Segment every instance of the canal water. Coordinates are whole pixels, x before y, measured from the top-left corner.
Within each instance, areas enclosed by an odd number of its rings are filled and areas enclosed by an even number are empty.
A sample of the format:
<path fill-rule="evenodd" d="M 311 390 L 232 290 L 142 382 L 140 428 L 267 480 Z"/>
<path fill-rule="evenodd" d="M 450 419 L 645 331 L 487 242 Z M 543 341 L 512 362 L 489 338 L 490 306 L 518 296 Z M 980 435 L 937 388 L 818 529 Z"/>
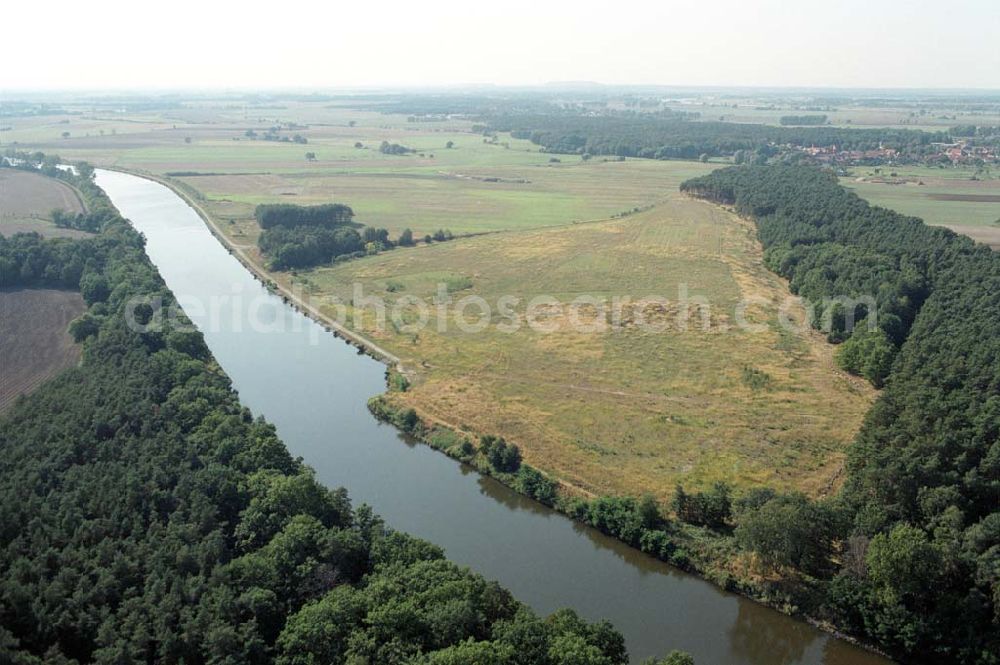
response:
<path fill-rule="evenodd" d="M 362 354 L 270 293 L 220 244 L 193 209 L 164 185 L 126 174 L 98 169 L 97 180 L 124 216 L 147 237 L 147 252 L 188 315 L 204 333 L 207 344 L 248 408 L 273 422 L 290 451 L 311 466 L 324 485 L 347 487 L 353 502 L 370 504 L 391 526 L 441 545 L 450 559 L 500 583 L 542 615 L 568 605 L 590 620 L 608 618 L 625 636 L 633 662 L 678 648 L 692 653 L 699 665 L 876 665 L 887 661 L 788 617 L 677 570 L 529 500 L 428 447 L 408 441 L 395 428 L 378 423 L 366 409 L 367 398 L 385 391 L 384 365 Z"/>

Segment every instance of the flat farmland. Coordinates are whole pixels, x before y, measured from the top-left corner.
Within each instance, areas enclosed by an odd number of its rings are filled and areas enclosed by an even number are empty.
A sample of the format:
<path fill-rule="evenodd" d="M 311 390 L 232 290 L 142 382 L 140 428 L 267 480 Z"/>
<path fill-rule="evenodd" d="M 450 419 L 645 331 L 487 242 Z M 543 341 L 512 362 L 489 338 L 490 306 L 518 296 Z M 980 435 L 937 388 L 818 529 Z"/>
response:
<path fill-rule="evenodd" d="M 56 209 L 68 212 L 81 213 L 84 208 L 76 191 L 60 181 L 38 174 L 13 169 L 3 168 L 0 172 L 0 234 L 9 235 L 20 232 L 37 232 L 48 237 L 82 237 L 88 235 L 84 232 L 56 227 L 51 220 L 51 212 Z"/>
<path fill-rule="evenodd" d="M 67 331 L 68 324 L 85 310 L 85 304 L 79 292 L 47 289 L 13 289 L 0 291 L 0 381 L 0 412 L 7 410 L 19 396 L 30 392 L 47 379 L 61 371 L 76 364 L 80 356 L 80 347 L 74 343 Z"/>
<path fill-rule="evenodd" d="M 840 127 L 914 129 L 928 131 L 947 131 L 950 127 L 966 124 L 991 126 L 1000 124 L 1000 115 L 994 112 L 971 111 L 958 104 L 953 108 L 940 107 L 931 109 L 901 104 L 895 106 L 848 104 L 811 104 L 816 108 L 825 110 L 805 110 L 800 103 L 784 102 L 776 105 L 756 98 L 737 98 L 706 102 L 684 103 L 668 103 L 669 107 L 678 111 L 699 112 L 702 120 L 723 120 L 731 122 L 780 125 L 781 116 L 800 115 L 826 115 L 828 125 Z"/>
<path fill-rule="evenodd" d="M 406 117 L 345 109 L 331 105 L 301 103 L 278 109 L 238 110 L 221 106 L 166 111 L 158 118 L 136 117 L 132 122 L 73 116 L 67 126 L 58 115 L 45 124 L 35 119 L 15 119 L 4 137 L 65 158 L 173 178 L 199 199 L 207 211 L 233 233 L 236 242 L 254 243 L 257 231 L 251 215 L 256 204 L 272 202 L 311 204 L 335 201 L 350 204 L 362 223 L 389 228 L 393 235 L 408 227 L 420 236 L 444 227 L 459 234 L 556 225 L 595 220 L 654 205 L 685 178 L 709 172 L 715 165 L 686 162 L 609 161 L 543 153 L 532 143 L 502 135 L 494 141 L 472 132 L 472 122 L 460 120 L 428 123 L 409 123 Z M 303 136 L 308 144 L 260 140 L 269 127 L 283 125 L 281 136 Z M 383 140 L 415 150 L 407 155 L 382 154 L 378 149 Z M 70 130 L 78 125 L 88 128 L 82 136 Z M 71 131 L 71 137 L 61 138 L 60 131 Z"/>
<path fill-rule="evenodd" d="M 306 205 L 334 201 L 348 203 L 355 210 L 358 220 L 368 225 L 388 228 L 393 236 L 409 227 L 419 236 L 445 227 L 456 233 L 474 233 L 557 225 L 596 220 L 655 205 L 684 179 L 711 169 L 710 165 L 632 160 L 624 162 L 582 161 L 578 158 L 567 158 L 572 163 L 548 163 L 547 156 L 536 157 L 535 163 L 487 167 L 441 163 L 422 166 L 420 170 L 406 170 L 418 161 L 403 161 L 397 169 L 386 172 L 325 173 L 320 171 L 291 174 L 220 175 L 177 178 L 201 194 L 211 215 L 238 223 L 234 229 L 252 237 L 257 227 L 252 218 L 254 206 L 261 203 L 286 202 Z"/>
<path fill-rule="evenodd" d="M 896 177 L 875 174 L 865 171 L 849 178 L 842 178 L 841 182 L 871 203 L 924 219 L 928 224 L 944 226 L 1000 249 L 1000 174 L 977 172 L 972 169 L 942 169 L 923 167 L 901 167 L 894 170 Z"/>

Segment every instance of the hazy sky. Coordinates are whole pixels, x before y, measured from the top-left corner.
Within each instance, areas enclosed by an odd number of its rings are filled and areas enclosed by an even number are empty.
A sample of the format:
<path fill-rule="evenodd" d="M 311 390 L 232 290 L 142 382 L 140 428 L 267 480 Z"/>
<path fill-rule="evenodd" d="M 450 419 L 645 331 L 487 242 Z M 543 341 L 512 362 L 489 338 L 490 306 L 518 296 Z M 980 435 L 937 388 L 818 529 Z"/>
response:
<path fill-rule="evenodd" d="M 340 87 L 487 83 L 524 85 L 575 79 L 617 84 L 878 87 L 961 87 L 1000 88 L 1000 0 L 720 0 L 637 2 L 633 0 L 554 2 L 542 0 L 411 0 L 402 3 L 367 0 L 286 0 L 266 2 L 101 0 L 49 2 L 32 0 L 6 3 L 0 63 L 0 88 Z"/>

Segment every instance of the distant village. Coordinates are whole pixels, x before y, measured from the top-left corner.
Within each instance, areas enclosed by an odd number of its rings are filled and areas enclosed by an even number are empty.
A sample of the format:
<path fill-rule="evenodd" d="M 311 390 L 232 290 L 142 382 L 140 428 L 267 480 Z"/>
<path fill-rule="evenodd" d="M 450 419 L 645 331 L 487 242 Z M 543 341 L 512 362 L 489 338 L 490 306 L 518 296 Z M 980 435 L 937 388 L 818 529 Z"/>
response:
<path fill-rule="evenodd" d="M 895 149 L 882 147 L 868 150 L 841 150 L 836 145 L 826 146 L 792 147 L 808 156 L 817 163 L 834 166 L 879 165 L 889 165 L 899 163 L 912 163 L 966 165 L 974 166 L 992 163 L 1000 163 L 1000 148 L 993 146 L 976 145 L 966 140 L 959 140 L 952 143 L 933 143 L 921 148 L 919 154 L 903 153 Z"/>

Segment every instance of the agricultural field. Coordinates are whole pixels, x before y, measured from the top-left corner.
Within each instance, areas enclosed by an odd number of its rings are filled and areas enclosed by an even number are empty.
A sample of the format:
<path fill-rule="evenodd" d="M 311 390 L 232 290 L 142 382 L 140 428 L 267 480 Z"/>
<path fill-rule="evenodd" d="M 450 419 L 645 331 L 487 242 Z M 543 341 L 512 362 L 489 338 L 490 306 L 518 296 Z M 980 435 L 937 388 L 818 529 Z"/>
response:
<path fill-rule="evenodd" d="M 552 307 L 543 313 L 556 332 L 487 330 L 468 334 L 451 325 L 439 333 L 436 323 L 410 333 L 405 320 L 371 331 L 372 313 L 359 307 L 353 327 L 402 359 L 411 389 L 393 395 L 426 416 L 471 434 L 499 434 L 522 447 L 526 460 L 586 493 L 651 493 L 667 499 L 677 482 L 700 488 L 722 479 L 740 486 L 766 484 L 825 496 L 839 485 L 845 451 L 874 395 L 869 386 L 835 369 L 830 348 L 817 333 L 784 331 L 777 326 L 776 305 L 788 296 L 784 284 L 764 268 L 751 227 L 728 213 L 678 194 L 679 182 L 717 168 L 719 164 L 548 155 L 529 142 L 473 133 L 469 120 L 411 123 L 406 117 L 351 110 L 327 104 L 296 102 L 275 109 L 210 105 L 164 111 L 155 117 L 108 118 L 102 114 L 12 121 L 3 141 L 94 163 L 153 175 L 171 184 L 199 206 L 241 254 L 262 269 L 253 210 L 258 203 L 347 203 L 364 224 L 388 228 L 393 237 L 408 227 L 418 236 L 443 228 L 466 237 L 311 270 L 270 275 L 281 287 L 303 289 L 317 304 L 335 296 L 349 305 L 357 282 L 368 296 L 429 298 L 445 283 L 456 300 L 476 294 L 494 306 L 504 294 L 521 298 L 521 315 L 531 297 L 548 295 L 566 304 L 578 296 L 669 299 L 666 305 L 646 301 L 624 308 L 622 325 L 582 333 L 567 325 L 572 314 Z M 686 332 L 672 326 L 682 311 L 699 320 L 703 310 L 677 304 L 681 289 L 709 301 L 707 332 L 693 323 Z M 764 324 L 758 333 L 734 328 L 737 302 L 749 295 L 766 299 L 748 310 Z M 260 140 L 261 133 L 280 123 L 282 136 L 302 135 L 307 144 Z M 383 140 L 414 149 L 407 155 L 384 154 L 377 148 Z M 660 332 L 643 331 L 634 322 L 644 316 L 667 326 Z M 603 320 L 595 308 L 579 315 L 595 324 Z"/>
<path fill-rule="evenodd" d="M 0 413 L 10 407 L 19 396 L 30 392 L 43 382 L 60 371 L 76 364 L 80 356 L 80 347 L 74 343 L 67 330 L 69 323 L 85 311 L 85 303 L 78 292 L 49 289 L 0 290 L 0 395 Z"/>
<path fill-rule="evenodd" d="M 873 204 L 922 218 L 929 224 L 945 226 L 1000 250 L 1000 173 L 988 169 L 915 167 L 896 167 L 890 172 L 883 168 L 878 174 L 871 169 L 856 168 L 853 175 L 841 179 L 842 183 Z"/>
<path fill-rule="evenodd" d="M 51 211 L 56 210 L 78 213 L 85 211 L 78 194 L 69 186 L 57 180 L 38 174 L 10 169 L 0 169 L 0 235 L 10 235 L 20 232 L 37 232 L 48 237 L 78 237 L 87 236 L 85 232 L 69 229 L 62 229 L 55 226 L 51 219 Z"/>
<path fill-rule="evenodd" d="M 826 115 L 828 125 L 840 127 L 871 128 L 900 128 L 930 131 L 945 131 L 954 126 L 963 124 L 984 125 L 1000 125 L 1000 112 L 971 110 L 959 102 L 951 106 L 938 103 L 922 103 L 916 102 L 869 106 L 859 103 L 826 105 L 823 101 L 803 98 L 795 104 L 786 99 L 775 103 L 774 99 L 727 97 L 697 99 L 669 102 L 665 105 L 674 110 L 700 113 L 702 120 L 722 120 L 730 122 L 779 125 L 782 116 L 797 115 Z"/>
<path fill-rule="evenodd" d="M 500 136 L 495 143 L 471 131 L 471 121 L 412 123 L 405 117 L 301 103 L 282 109 L 267 109 L 268 117 L 251 117 L 227 108 L 203 109 L 201 114 L 177 116 L 178 111 L 165 112 L 157 122 L 139 118 L 123 130 L 121 120 L 102 129 L 97 119 L 51 117 L 46 125 L 27 117 L 22 128 L 15 119 L 4 140 L 77 160 L 170 178 L 188 191 L 239 240 L 254 244 L 256 231 L 252 210 L 259 203 L 285 202 L 305 205 L 335 201 L 351 205 L 361 223 L 388 228 L 393 235 L 408 227 L 419 236 L 444 228 L 460 234 L 556 225 L 601 219 L 653 205 L 683 179 L 704 173 L 714 166 L 694 163 L 655 164 L 642 160 L 619 162 L 544 154 L 531 142 Z M 283 123 L 297 128 L 281 130 L 284 136 L 302 135 L 308 144 L 251 139 L 248 130 L 261 135 L 267 128 Z M 378 149 L 383 140 L 416 150 L 408 155 L 383 154 Z M 73 131 L 79 126 L 86 128 L 82 137 Z M 70 131 L 71 137 L 59 138 L 62 131 Z"/>

